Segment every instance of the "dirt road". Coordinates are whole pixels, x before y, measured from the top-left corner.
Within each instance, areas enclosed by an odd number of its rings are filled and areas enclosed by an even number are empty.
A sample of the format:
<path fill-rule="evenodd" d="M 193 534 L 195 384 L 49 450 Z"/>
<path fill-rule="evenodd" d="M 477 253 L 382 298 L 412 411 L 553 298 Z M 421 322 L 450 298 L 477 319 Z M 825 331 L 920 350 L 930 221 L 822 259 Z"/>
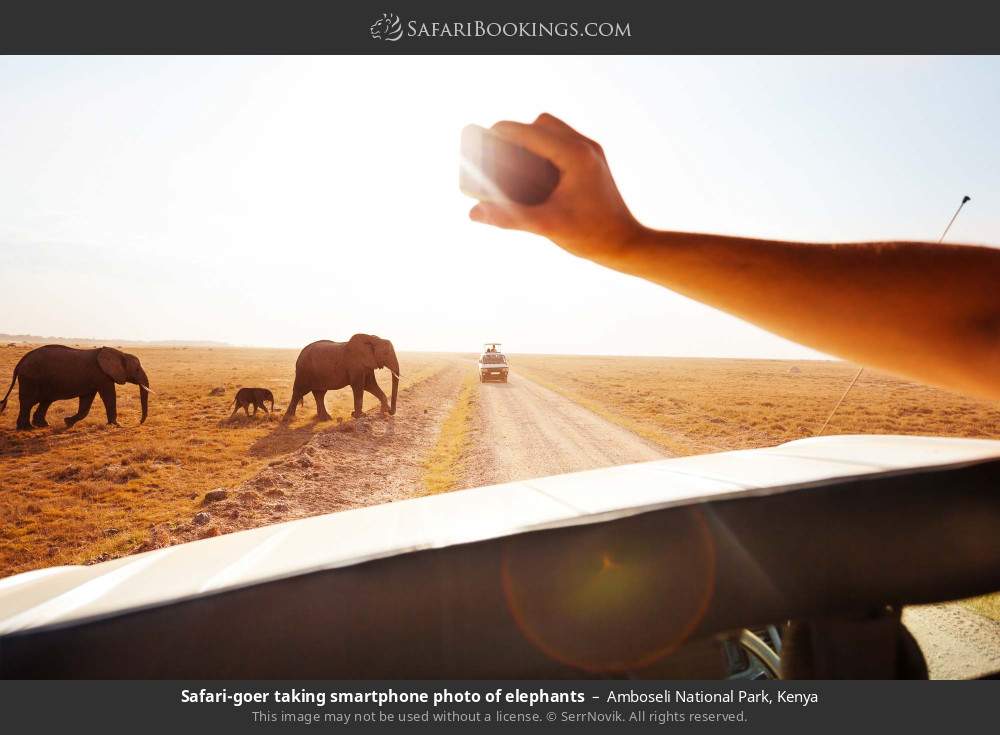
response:
<path fill-rule="evenodd" d="M 668 456 L 665 452 L 626 430 L 605 420 L 584 408 L 522 376 L 512 374 L 508 383 L 486 383 L 479 386 L 479 413 L 476 429 L 475 466 L 471 468 L 466 484 L 491 484 L 643 461 L 662 459 Z"/>
<path fill-rule="evenodd" d="M 964 679 L 978 677 L 1000 670 L 1000 623 L 982 616 L 957 603 L 911 607 L 904 610 L 903 622 L 918 641 L 927 661 L 930 677 L 934 679 Z"/>

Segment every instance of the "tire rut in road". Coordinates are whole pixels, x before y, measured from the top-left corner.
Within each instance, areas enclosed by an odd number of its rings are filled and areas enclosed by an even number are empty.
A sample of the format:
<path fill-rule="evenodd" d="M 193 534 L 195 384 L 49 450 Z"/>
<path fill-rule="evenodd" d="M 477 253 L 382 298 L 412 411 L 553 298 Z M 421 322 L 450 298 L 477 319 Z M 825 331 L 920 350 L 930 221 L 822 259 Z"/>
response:
<path fill-rule="evenodd" d="M 661 449 L 626 430 L 611 423 L 552 391 L 522 376 L 512 374 L 508 383 L 480 383 L 479 408 L 472 461 L 466 473 L 465 486 L 497 483 L 616 465 L 660 459 L 669 456 Z"/>

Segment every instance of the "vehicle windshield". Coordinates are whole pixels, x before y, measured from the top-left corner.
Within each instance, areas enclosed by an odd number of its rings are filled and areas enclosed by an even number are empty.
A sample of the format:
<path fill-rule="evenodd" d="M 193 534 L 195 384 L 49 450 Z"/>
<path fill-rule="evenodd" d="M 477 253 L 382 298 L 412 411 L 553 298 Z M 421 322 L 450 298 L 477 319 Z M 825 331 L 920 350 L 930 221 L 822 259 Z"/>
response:
<path fill-rule="evenodd" d="M 743 571 L 714 566 L 730 546 L 765 554 L 770 538 L 813 540 L 794 517 L 762 516 L 759 544 L 704 510 L 696 492 L 711 495 L 792 483 L 781 464 L 794 455 L 826 477 L 854 477 L 864 462 L 900 473 L 935 462 L 936 454 L 899 436 L 939 437 L 940 452 L 1000 452 L 1000 403 L 940 388 L 901 368 L 911 357 L 971 385 L 1000 357 L 996 288 L 955 289 L 937 254 L 964 252 L 954 273 L 992 276 L 1000 235 L 997 203 L 1000 150 L 982 122 L 1000 116 L 1000 105 L 983 80 L 1000 78 L 1000 58 L 886 58 L 521 56 L 418 56 L 390 65 L 388 56 L 113 58 L 12 56 L 3 60 L 0 100 L 16 99 L 17 114 L 2 116 L 4 180 L 22 182 L 0 196 L 0 243 L 17 254 L 0 296 L 0 624 L 23 589 L 2 578 L 47 567 L 92 564 L 205 539 L 205 572 L 218 545 L 240 532 L 337 513 L 329 528 L 358 528 L 324 540 L 335 559 L 379 559 L 398 550 L 396 530 L 409 524 L 419 549 L 470 544 L 460 574 L 483 574 L 495 618 L 523 634 L 526 666 L 591 648 L 573 620 L 649 635 L 635 661 L 674 649 L 644 622 L 642 601 L 659 592 L 655 555 L 625 539 L 619 555 L 598 543 L 546 576 L 565 598 L 522 597 L 511 545 L 496 559 L 478 541 L 534 530 L 560 508 L 607 520 L 634 507 L 688 503 L 709 548 L 704 604 L 696 598 L 678 639 L 702 635 L 722 602 L 742 600 L 759 581 L 762 596 L 789 594 L 788 617 L 799 613 L 796 579 L 831 579 L 830 601 L 853 611 L 851 590 L 825 568 L 799 570 L 795 579 L 769 579 L 777 561 L 732 594 L 721 586 Z M 421 603 L 398 620 L 375 593 L 335 604 L 357 610 L 357 636 L 396 648 L 386 659 L 411 664 L 401 630 L 411 625 L 413 658 L 473 625 L 433 595 L 451 568 L 437 562 L 397 594 Z M 204 594 L 215 594 L 244 573 L 306 575 L 318 568 L 311 547 L 266 541 L 260 556 L 205 577 Z M 943 555 L 970 548 L 943 505 L 941 523 L 913 546 L 940 543 Z M 989 645 L 955 640 L 1000 662 L 999 592 L 970 609 L 991 617 Z M 902 558 L 899 528 L 886 526 L 885 558 L 869 562 L 887 576 Z M 429 50 L 434 38 L 363 40 L 369 49 Z M 33 298 L 75 280 L 100 284 L 63 300 Z M 207 638 L 189 640 L 214 660 L 223 631 L 205 625 Z M 624 649 L 611 674 L 647 675 Z M 567 475 L 551 498 L 529 485 L 545 476 Z M 497 674 L 516 654 L 506 650 L 474 672 Z M 496 503 L 477 488 L 526 483 Z M 196 656 L 177 665 L 197 679 L 212 672 Z M 533 198 L 548 180 L 552 199 L 523 205 L 507 193 Z M 943 360 L 946 337 L 973 372 Z M 385 562 L 387 569 L 424 569 L 423 562 Z M 249 535 L 246 548 L 284 533 Z M 457 595 L 473 589 L 455 572 Z M 462 673 L 443 658 L 441 676 Z M 517 549 L 546 546 L 534 535 Z"/>

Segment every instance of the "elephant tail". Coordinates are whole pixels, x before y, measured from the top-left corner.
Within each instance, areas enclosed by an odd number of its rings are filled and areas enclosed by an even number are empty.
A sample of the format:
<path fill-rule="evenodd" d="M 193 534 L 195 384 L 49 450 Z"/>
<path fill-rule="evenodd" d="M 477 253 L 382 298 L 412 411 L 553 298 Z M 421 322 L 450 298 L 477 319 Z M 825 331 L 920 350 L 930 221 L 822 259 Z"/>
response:
<path fill-rule="evenodd" d="M 14 368 L 11 382 L 7 392 L 2 400 L 0 400 L 0 413 L 3 413 L 6 407 L 9 396 L 18 378 L 19 369 L 24 358 L 22 357 Z"/>

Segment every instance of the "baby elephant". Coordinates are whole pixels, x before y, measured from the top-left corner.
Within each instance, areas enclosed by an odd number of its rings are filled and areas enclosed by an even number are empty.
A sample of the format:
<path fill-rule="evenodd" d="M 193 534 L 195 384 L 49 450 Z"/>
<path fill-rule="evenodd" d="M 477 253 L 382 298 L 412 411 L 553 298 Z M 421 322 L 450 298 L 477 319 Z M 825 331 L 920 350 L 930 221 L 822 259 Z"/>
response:
<path fill-rule="evenodd" d="M 241 407 L 249 417 L 249 406 L 253 404 L 254 410 L 254 415 L 256 415 L 258 408 L 271 412 L 274 407 L 274 399 L 273 394 L 269 389 L 261 388 L 247 388 L 245 387 L 238 390 L 234 400 L 233 417 Z M 269 410 L 264 404 L 265 401 L 269 401 L 271 405 Z"/>

